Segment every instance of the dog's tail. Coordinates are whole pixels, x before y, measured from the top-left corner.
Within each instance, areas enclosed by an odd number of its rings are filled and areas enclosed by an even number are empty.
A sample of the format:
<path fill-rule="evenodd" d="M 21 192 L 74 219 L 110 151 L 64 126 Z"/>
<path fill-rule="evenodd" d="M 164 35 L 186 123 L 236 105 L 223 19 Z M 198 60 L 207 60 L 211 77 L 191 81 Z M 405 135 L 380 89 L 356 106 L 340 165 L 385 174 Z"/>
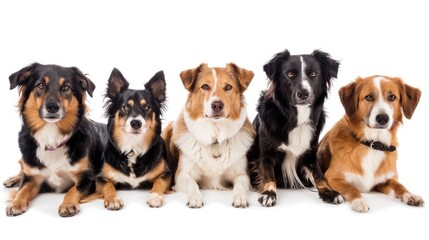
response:
<path fill-rule="evenodd" d="M 93 200 L 99 199 L 103 199 L 104 197 L 105 196 L 101 193 L 96 192 L 96 193 L 91 194 L 87 196 L 80 200 L 80 203 L 85 203 L 89 202 Z"/>
<path fill-rule="evenodd" d="M 166 158 L 167 163 L 169 168 L 170 168 L 171 174 L 173 176 L 171 186 L 174 186 L 174 177 L 177 169 L 178 163 L 179 151 L 173 142 L 174 140 L 173 132 L 174 126 L 174 122 L 170 122 L 165 128 L 162 133 L 162 138 L 165 144 Z"/>

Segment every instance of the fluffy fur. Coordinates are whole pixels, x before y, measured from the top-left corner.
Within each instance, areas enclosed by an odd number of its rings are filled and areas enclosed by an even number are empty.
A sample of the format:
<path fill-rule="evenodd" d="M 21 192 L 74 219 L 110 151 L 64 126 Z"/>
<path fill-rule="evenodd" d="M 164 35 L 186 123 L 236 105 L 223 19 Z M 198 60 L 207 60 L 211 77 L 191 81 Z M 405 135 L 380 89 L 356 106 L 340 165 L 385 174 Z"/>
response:
<path fill-rule="evenodd" d="M 35 63 L 20 70 L 9 77 L 11 90 L 19 86 L 20 97 L 19 102 L 19 109 L 23 122 L 22 128 L 19 134 L 19 145 L 22 155 L 20 162 L 22 169 L 21 173 L 5 182 L 5 186 L 19 185 L 19 190 L 11 195 L 11 200 L 6 209 L 6 215 L 11 216 L 20 215 L 26 211 L 31 200 L 41 191 L 67 192 L 63 201 L 58 210 L 59 215 L 65 217 L 73 216 L 79 212 L 79 200 L 95 190 L 95 175 L 101 167 L 100 157 L 102 152 L 102 146 L 94 124 L 85 117 L 86 109 L 85 100 L 87 91 L 90 96 L 96 86 L 76 67 L 67 68 L 55 65 L 43 65 Z"/>
<path fill-rule="evenodd" d="M 243 208 L 249 206 L 246 194 L 250 186 L 249 177 L 247 173 L 247 166 L 246 153 L 252 144 L 254 136 L 254 131 L 247 116 L 243 93 L 247 88 L 253 77 L 254 73 L 231 63 L 224 68 L 209 68 L 206 64 L 202 64 L 198 67 L 181 72 L 180 76 L 184 86 L 189 92 L 184 109 L 175 122 L 168 125 L 164 131 L 163 136 L 167 145 L 169 160 L 172 166 L 177 169 L 175 176 L 175 190 L 185 192 L 187 196 L 187 205 L 192 208 L 199 208 L 204 205 L 200 188 L 225 189 L 231 185 L 233 188 L 232 206 Z"/>
<path fill-rule="evenodd" d="M 311 55 L 290 55 L 290 51 L 286 50 L 275 55 L 264 67 L 270 84 L 267 90 L 262 92 L 257 108 L 258 113 L 254 120 L 253 125 L 257 134 L 255 141 L 248 155 L 252 181 L 252 185 L 262 193 L 258 201 L 265 207 L 275 206 L 277 200 L 276 187 L 304 188 L 314 185 L 319 189 L 327 185 L 324 177 L 316 161 L 316 155 L 319 135 L 325 123 L 325 113 L 323 109 L 323 105 L 333 78 L 337 77 L 339 63 L 333 59 L 326 53 L 316 50 Z M 324 201 L 333 201 L 338 194 L 332 191 L 318 192 Z"/>
<path fill-rule="evenodd" d="M 365 78 L 359 78 L 355 81 L 340 89 L 339 93 L 341 101 L 345 109 L 346 114 L 326 135 L 321 141 L 318 154 L 323 164 L 322 168 L 330 186 L 336 191 L 340 193 L 343 198 L 351 203 L 351 208 L 358 212 L 365 212 L 370 209 L 360 193 L 374 190 L 385 194 L 392 195 L 411 206 L 422 206 L 424 202 L 422 198 L 409 192 L 403 185 L 399 183 L 396 165 L 397 155 L 396 147 L 398 143 L 396 135 L 398 127 L 402 122 L 402 115 L 410 120 L 421 96 L 420 90 L 403 83 L 402 79 L 383 76 L 373 76 Z"/>
<path fill-rule="evenodd" d="M 157 73 L 144 85 L 145 89 L 140 90 L 128 89 L 129 84 L 119 70 L 114 68 L 108 81 L 106 111 L 108 119 L 108 141 L 103 154 L 103 165 L 101 175 L 97 184 L 98 191 L 104 199 L 104 206 L 110 210 L 118 210 L 122 208 L 124 203 L 116 192 L 116 188 L 131 188 L 152 187 L 147 202 L 150 207 L 161 207 L 164 202 L 163 194 L 170 188 L 171 174 L 166 162 L 165 147 L 161 134 L 161 118 L 162 112 L 165 107 L 166 93 L 166 85 L 163 71 Z"/>

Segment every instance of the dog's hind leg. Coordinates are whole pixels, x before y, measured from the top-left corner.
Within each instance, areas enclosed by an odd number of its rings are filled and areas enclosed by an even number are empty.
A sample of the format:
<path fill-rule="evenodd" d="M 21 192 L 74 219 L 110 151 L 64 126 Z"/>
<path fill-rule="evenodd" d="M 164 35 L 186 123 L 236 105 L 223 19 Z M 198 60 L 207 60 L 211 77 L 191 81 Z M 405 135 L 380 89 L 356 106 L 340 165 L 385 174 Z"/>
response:
<path fill-rule="evenodd" d="M 20 170 L 18 174 L 14 176 L 8 178 L 3 184 L 6 188 L 10 188 L 17 187 L 19 186 L 22 180 L 24 175 L 23 168 L 23 163 L 21 158 L 18 162 L 20 165 Z"/>
<path fill-rule="evenodd" d="M 391 179 L 386 182 L 382 184 L 377 185 L 375 188 L 376 191 L 389 195 L 394 196 L 403 202 L 411 206 L 423 206 L 424 202 L 423 198 L 417 195 L 415 195 L 411 193 L 400 183 L 395 179 Z"/>
<path fill-rule="evenodd" d="M 9 204 L 6 209 L 6 216 L 16 216 L 21 214 L 25 212 L 28 208 L 29 202 L 39 193 L 43 180 L 43 178 L 39 176 L 28 176 L 23 173 L 23 178 L 22 182 L 21 187 L 16 193 L 12 193 L 16 196 L 13 196 Z"/>

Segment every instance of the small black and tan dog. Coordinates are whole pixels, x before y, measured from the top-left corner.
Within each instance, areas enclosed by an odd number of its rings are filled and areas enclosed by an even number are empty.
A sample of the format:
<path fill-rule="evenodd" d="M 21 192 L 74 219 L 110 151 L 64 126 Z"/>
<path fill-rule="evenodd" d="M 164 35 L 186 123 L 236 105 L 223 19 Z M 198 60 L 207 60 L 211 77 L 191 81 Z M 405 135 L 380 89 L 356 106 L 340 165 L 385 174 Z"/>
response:
<path fill-rule="evenodd" d="M 20 173 L 5 182 L 5 186 L 11 187 L 19 184 L 19 190 L 11 192 L 11 200 L 6 209 L 7 216 L 15 216 L 24 213 L 27 209 L 30 201 L 40 192 L 48 191 L 67 192 L 63 202 L 59 207 L 58 212 L 60 216 L 67 217 L 73 216 L 80 211 L 79 203 L 82 198 L 95 191 L 95 174 L 100 171 L 101 163 L 102 146 L 97 130 L 98 126 L 86 118 L 86 92 L 91 96 L 96 86 L 76 67 L 67 68 L 55 65 L 45 65 L 34 63 L 9 76 L 11 90 L 18 86 L 20 95 L 18 106 L 23 121 L 21 130 L 19 134 L 19 145 L 22 155 L 20 162 L 22 169 Z"/>
<path fill-rule="evenodd" d="M 164 141 L 161 137 L 161 115 L 165 108 L 166 88 L 164 73 L 161 71 L 157 73 L 144 85 L 146 89 L 140 90 L 129 89 L 129 84 L 118 69 L 114 68 L 108 81 L 106 109 L 106 115 L 108 119 L 108 141 L 103 154 L 103 167 L 97 182 L 97 192 L 104 200 L 104 206 L 110 210 L 120 210 L 123 206 L 123 202 L 117 194 L 116 189 L 132 189 L 146 187 L 152 187 L 147 203 L 151 207 L 159 207 L 163 205 L 164 199 L 163 194 L 170 188 L 171 180 L 171 173 L 166 161 L 166 154 Z"/>

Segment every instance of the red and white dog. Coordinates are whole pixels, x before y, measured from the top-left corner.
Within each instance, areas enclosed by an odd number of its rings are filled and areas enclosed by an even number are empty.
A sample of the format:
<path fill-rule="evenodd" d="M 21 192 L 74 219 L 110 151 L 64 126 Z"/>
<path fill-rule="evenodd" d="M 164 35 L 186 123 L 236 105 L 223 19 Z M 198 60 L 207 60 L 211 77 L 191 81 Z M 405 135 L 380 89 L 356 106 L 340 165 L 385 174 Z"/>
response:
<path fill-rule="evenodd" d="M 203 206 L 202 195 L 199 188 L 224 189 L 233 185 L 233 206 L 243 208 L 248 206 L 246 191 L 250 189 L 250 182 L 247 170 L 247 161 L 246 154 L 253 142 L 255 133 L 247 116 L 243 93 L 246 89 L 254 76 L 253 72 L 240 68 L 231 62 L 224 68 L 209 68 L 206 64 L 202 64 L 198 67 L 181 72 L 180 76 L 184 86 L 189 92 L 185 107 L 176 122 L 169 124 L 164 131 L 163 136 L 166 143 L 169 161 L 174 171 L 177 166 L 174 189 L 187 193 L 187 205 L 192 208 L 199 208 Z"/>
<path fill-rule="evenodd" d="M 396 165 L 397 155 L 396 147 L 398 143 L 396 135 L 398 127 L 402 122 L 403 115 L 410 120 L 414 111 L 418 104 L 421 94 L 420 90 L 403 83 L 402 79 L 382 76 L 373 76 L 365 78 L 359 78 L 355 81 L 340 89 L 339 93 L 341 101 L 345 109 L 346 115 L 329 131 L 320 144 L 318 156 L 322 161 L 322 168 L 330 186 L 349 202 L 353 210 L 359 212 L 367 212 L 369 209 L 360 192 L 368 192 L 373 190 L 393 196 L 412 206 L 422 206 L 424 202 L 422 198 L 409 192 L 403 185 L 399 183 Z"/>

